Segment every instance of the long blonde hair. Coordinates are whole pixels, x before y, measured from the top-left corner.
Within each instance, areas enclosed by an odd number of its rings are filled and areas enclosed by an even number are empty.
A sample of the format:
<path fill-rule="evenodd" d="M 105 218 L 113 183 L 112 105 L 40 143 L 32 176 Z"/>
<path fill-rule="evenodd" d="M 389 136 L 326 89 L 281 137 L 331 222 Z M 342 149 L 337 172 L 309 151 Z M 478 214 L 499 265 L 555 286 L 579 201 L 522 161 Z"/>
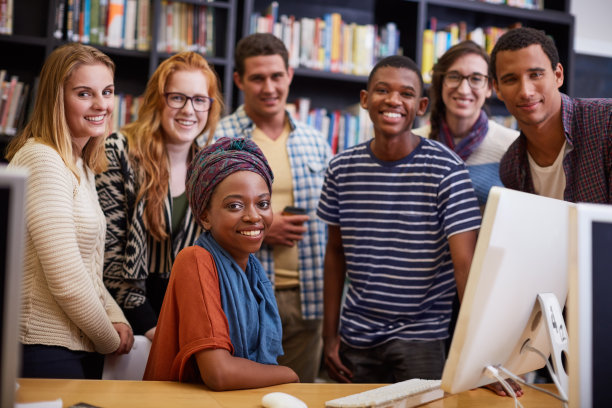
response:
<path fill-rule="evenodd" d="M 19 149 L 31 138 L 50 146 L 56 150 L 66 165 L 80 181 L 73 153 L 74 148 L 64 106 L 64 86 L 76 69 L 83 65 L 96 65 L 101 64 L 107 67 L 114 77 L 115 65 L 111 59 L 105 54 L 93 47 L 77 43 L 68 43 L 57 48 L 48 56 L 41 70 L 39 83 L 33 111 L 29 121 L 21 132 L 8 146 L 6 152 L 6 158 L 10 161 Z M 82 157 L 85 164 L 96 173 L 104 171 L 107 165 L 107 160 L 104 151 L 104 137 L 91 137 L 82 150 Z M 106 134 L 110 133 L 111 124 L 108 120 Z"/>
<path fill-rule="evenodd" d="M 164 93 L 166 84 L 170 76 L 177 71 L 200 71 L 206 78 L 208 85 L 208 95 L 214 99 L 203 133 L 208 132 L 207 145 L 213 136 L 223 108 L 223 102 L 217 75 L 202 56 L 194 52 L 182 52 L 172 56 L 160 64 L 149 80 L 145 91 L 143 103 L 139 109 L 137 120 L 125 126 L 121 130 L 128 140 L 129 150 L 129 157 L 137 173 L 137 179 L 139 183 L 139 190 L 137 194 L 137 201 L 145 198 L 146 202 L 144 213 L 144 224 L 154 238 L 161 241 L 168 237 L 164 215 L 164 202 L 168 193 L 169 179 L 169 162 L 165 139 L 161 126 L 161 115 L 165 105 Z M 195 142 L 192 150 L 196 149 Z"/>

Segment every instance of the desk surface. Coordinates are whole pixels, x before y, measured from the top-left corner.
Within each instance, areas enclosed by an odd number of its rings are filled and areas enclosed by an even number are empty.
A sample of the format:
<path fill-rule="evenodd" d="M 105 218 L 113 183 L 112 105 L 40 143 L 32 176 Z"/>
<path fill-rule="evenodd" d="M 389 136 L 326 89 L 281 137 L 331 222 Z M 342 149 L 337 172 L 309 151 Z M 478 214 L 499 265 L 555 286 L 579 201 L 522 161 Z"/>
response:
<path fill-rule="evenodd" d="M 105 408 L 114 407 L 148 407 L 249 408 L 261 408 L 261 397 L 269 392 L 280 391 L 291 394 L 301 399 L 311 408 L 323 408 L 326 401 L 380 386 L 375 384 L 345 384 L 317 383 L 289 384 L 250 390 L 215 392 L 208 390 L 205 386 L 173 382 L 93 380 L 19 379 L 20 387 L 16 394 L 17 402 L 31 402 L 62 399 L 64 408 L 82 401 Z M 422 406 L 431 408 L 492 407 L 514 407 L 513 401 L 509 398 L 497 396 L 485 389 L 477 389 L 454 395 L 448 395 L 441 399 Z M 562 406 L 559 400 L 528 387 L 520 401 L 527 407 L 549 408 Z M 544 385 L 548 389 L 557 392 L 553 385 Z"/>

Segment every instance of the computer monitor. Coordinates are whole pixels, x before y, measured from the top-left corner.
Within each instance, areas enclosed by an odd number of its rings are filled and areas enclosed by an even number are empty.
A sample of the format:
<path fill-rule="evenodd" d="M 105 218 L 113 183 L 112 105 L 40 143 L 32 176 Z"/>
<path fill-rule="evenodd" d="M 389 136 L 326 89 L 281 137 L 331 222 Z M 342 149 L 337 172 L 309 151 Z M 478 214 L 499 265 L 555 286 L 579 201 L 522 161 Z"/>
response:
<path fill-rule="evenodd" d="M 569 210 L 571 203 L 497 187 L 493 187 L 489 194 L 466 287 L 448 357 L 443 372 L 441 388 L 450 393 L 456 393 L 482 386 L 497 381 L 485 372 L 485 367 L 501 365 L 517 376 L 543 367 L 546 361 L 536 353 L 525 350 L 523 346 L 529 338 L 531 345 L 548 357 L 550 351 L 548 331 L 541 315 L 537 314 L 538 293 L 554 293 L 562 309 L 565 303 L 568 287 L 568 238 Z"/>
<path fill-rule="evenodd" d="M 568 302 L 568 325 L 570 336 L 569 351 L 569 397 L 570 407 L 612 407 L 612 397 L 609 387 L 612 376 L 612 215 L 612 205 L 594 204 L 579 204 L 570 211 L 570 288 Z"/>
<path fill-rule="evenodd" d="M 18 343 L 18 333 L 20 309 L 20 286 L 22 271 L 24 239 L 24 216 L 26 189 L 26 171 L 18 169 L 8 169 L 0 165 L 0 310 L 0 359 L 2 363 L 0 371 L 0 407 L 12 407 L 20 358 L 20 349 Z"/>

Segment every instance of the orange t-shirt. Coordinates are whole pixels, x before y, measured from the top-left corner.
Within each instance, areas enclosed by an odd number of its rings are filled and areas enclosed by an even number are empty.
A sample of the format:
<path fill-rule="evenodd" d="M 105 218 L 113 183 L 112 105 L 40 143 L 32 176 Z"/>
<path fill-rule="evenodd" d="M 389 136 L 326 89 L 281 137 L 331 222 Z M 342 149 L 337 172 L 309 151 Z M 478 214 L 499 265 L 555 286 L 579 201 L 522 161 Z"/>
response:
<path fill-rule="evenodd" d="M 228 322 L 223 310 L 220 295 L 218 273 L 212 255 L 205 249 L 199 246 L 191 246 L 180 251 L 175 260 L 170 277 L 169 283 L 159 317 L 155 335 L 143 380 L 162 380 L 169 381 L 202 382 L 196 362 L 192 356 L 202 350 L 222 348 L 234 353 L 230 338 Z"/>

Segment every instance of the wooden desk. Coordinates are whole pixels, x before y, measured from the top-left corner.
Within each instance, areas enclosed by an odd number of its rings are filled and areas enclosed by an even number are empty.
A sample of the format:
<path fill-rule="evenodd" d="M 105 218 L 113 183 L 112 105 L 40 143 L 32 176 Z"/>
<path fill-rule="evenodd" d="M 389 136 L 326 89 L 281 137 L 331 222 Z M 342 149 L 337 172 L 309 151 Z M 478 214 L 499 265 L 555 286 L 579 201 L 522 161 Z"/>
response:
<path fill-rule="evenodd" d="M 301 399 L 311 408 L 323 408 L 325 401 L 374 388 L 381 385 L 369 384 L 287 384 L 271 387 L 249 390 L 218 392 L 209 391 L 205 386 L 172 382 L 67 380 L 33 379 L 19 379 L 20 387 L 16 394 L 17 402 L 32 402 L 62 398 L 64 408 L 79 402 L 84 402 L 106 408 L 124 407 L 128 408 L 143 407 L 160 407 L 237 408 L 260 408 L 262 395 L 275 391 L 282 391 L 293 395 Z M 457 408 L 514 407 L 513 399 L 497 396 L 488 390 L 478 389 L 455 395 L 451 395 L 423 406 L 430 408 Z M 557 408 L 562 407 L 561 402 L 543 393 L 527 388 L 521 401 L 526 407 Z M 553 385 L 545 385 L 548 390 L 556 391 Z"/>

